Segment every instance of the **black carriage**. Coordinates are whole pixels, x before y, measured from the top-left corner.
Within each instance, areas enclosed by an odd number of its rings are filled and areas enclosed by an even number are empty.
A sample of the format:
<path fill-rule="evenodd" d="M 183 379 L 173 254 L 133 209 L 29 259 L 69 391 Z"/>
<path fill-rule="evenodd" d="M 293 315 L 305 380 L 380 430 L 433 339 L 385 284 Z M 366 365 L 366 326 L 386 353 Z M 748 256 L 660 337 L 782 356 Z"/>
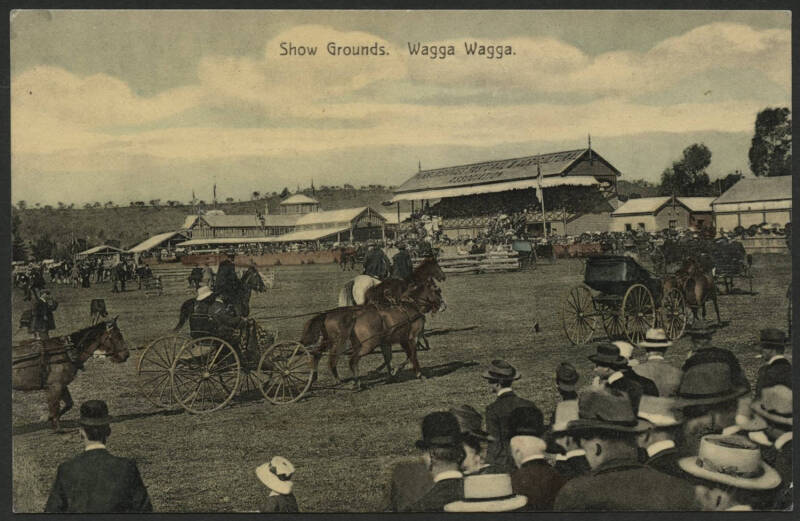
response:
<path fill-rule="evenodd" d="M 742 244 L 737 241 L 725 241 L 712 244 L 709 252 L 713 266 L 713 272 L 715 284 L 723 284 L 728 294 L 735 286 L 735 279 L 742 279 L 747 281 L 749 286 L 749 291 L 752 295 L 753 288 L 752 256 L 747 254 Z"/>
<path fill-rule="evenodd" d="M 683 294 L 677 288 L 664 293 L 662 280 L 654 276 L 629 256 L 592 256 L 587 259 L 584 276 L 584 285 L 574 287 L 569 292 L 562 306 L 561 313 L 562 326 L 566 335 L 573 344 L 584 344 L 590 342 L 601 325 L 610 340 L 626 339 L 635 344 L 642 340 L 647 330 L 652 327 L 663 327 L 669 338 L 675 340 L 683 334 L 688 318 L 686 302 Z"/>

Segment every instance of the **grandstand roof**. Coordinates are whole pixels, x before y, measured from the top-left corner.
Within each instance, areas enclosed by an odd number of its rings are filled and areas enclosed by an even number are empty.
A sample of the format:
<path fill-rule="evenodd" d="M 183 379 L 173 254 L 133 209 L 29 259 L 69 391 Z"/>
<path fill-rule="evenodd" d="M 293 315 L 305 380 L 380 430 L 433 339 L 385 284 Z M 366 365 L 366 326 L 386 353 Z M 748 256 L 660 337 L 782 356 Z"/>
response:
<path fill-rule="evenodd" d="M 720 196 L 713 201 L 712 205 L 731 203 L 756 202 L 761 201 L 792 200 L 792 175 L 783 176 L 755 178 L 744 178 L 739 181 Z"/>
<path fill-rule="evenodd" d="M 204 215 L 200 217 L 212 227 L 261 227 L 261 223 L 256 215 L 248 215 Z"/>
<path fill-rule="evenodd" d="M 297 221 L 297 226 L 317 224 L 336 223 L 350 222 L 369 209 L 374 214 L 384 218 L 379 212 L 372 210 L 368 207 L 357 207 L 352 208 L 314 212 L 301 215 Z"/>
<path fill-rule="evenodd" d="M 320 202 L 315 199 L 302 194 L 296 194 L 289 197 L 283 201 L 278 204 L 282 205 L 305 204 L 317 204 Z"/>
<path fill-rule="evenodd" d="M 537 179 L 540 170 L 544 177 L 567 176 L 577 164 L 588 158 L 604 166 L 603 175 L 620 175 L 619 171 L 593 150 L 587 148 L 579 149 L 517 158 L 477 163 L 420 171 L 394 191 L 396 195 L 393 200 L 401 200 L 400 195 L 413 193 L 418 198 L 436 198 L 430 191 L 437 190 L 449 190 L 460 188 Z M 573 173 L 572 175 L 591 177 L 591 172 Z M 468 194 L 459 191 L 455 196 Z M 455 195 L 443 195 L 443 197 L 452 197 Z M 420 197 L 424 194 L 431 197 Z M 478 191 L 468 193 L 483 193 Z"/>
<path fill-rule="evenodd" d="M 275 236 L 263 237 L 202 238 L 192 239 L 178 244 L 178 246 L 219 245 L 242 244 L 265 243 L 282 243 L 287 242 L 310 241 L 321 239 L 335 234 L 349 230 L 349 227 L 339 227 L 335 228 L 328 228 L 305 230 L 298 231 Z"/>

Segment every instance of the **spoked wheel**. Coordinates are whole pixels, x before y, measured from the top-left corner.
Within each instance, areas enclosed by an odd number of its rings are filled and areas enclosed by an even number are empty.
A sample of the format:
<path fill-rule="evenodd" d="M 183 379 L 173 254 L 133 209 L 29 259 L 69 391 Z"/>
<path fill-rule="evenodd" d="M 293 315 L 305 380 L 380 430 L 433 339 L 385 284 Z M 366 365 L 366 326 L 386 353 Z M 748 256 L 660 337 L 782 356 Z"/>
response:
<path fill-rule="evenodd" d="M 685 330 L 688 320 L 688 314 L 687 307 L 684 295 L 677 289 L 673 288 L 662 298 L 661 315 L 661 319 L 663 327 L 667 336 L 671 340 L 676 340 L 682 336 Z"/>
<path fill-rule="evenodd" d="M 215 411 L 225 406 L 237 392 L 240 381 L 240 360 L 238 354 L 228 342 L 216 337 L 202 337 L 186 343 L 180 349 L 172 367 L 172 387 L 175 398 L 187 411 L 198 414 Z"/>
<path fill-rule="evenodd" d="M 622 317 L 620 308 L 614 306 L 609 303 L 603 302 L 605 303 L 598 303 L 597 307 L 602 319 L 602 324 L 609 340 L 612 341 L 625 338 L 625 325 Z"/>
<path fill-rule="evenodd" d="M 654 326 L 656 322 L 656 311 L 653 297 L 650 291 L 643 284 L 633 284 L 626 292 L 622 303 L 621 314 L 625 327 L 625 333 L 629 341 L 635 345 L 637 344 L 644 338 L 646 331 Z"/>
<path fill-rule="evenodd" d="M 591 339 L 596 325 L 596 314 L 592 300 L 591 292 L 585 287 L 579 286 L 571 289 L 562 305 L 561 314 L 562 327 L 569 340 L 574 344 L 579 345 L 588 343 Z"/>
<path fill-rule="evenodd" d="M 148 345 L 139 357 L 136 370 L 138 385 L 144 397 L 152 404 L 160 408 L 169 409 L 175 406 L 176 402 L 173 396 L 171 382 L 171 369 L 178 352 L 183 344 L 189 340 L 187 336 L 177 335 L 168 335 L 159 338 Z"/>
<path fill-rule="evenodd" d="M 243 354 L 241 380 L 239 391 L 240 398 L 245 398 L 252 397 L 260 394 L 263 385 L 265 376 L 259 369 L 260 362 L 265 352 L 276 342 L 278 335 L 277 329 L 265 328 L 256 324 L 251 333 L 255 335 L 248 345 L 248 351 Z"/>
<path fill-rule="evenodd" d="M 262 356 L 258 366 L 258 371 L 262 380 L 260 387 L 263 396 L 274 404 L 283 404 L 295 402 L 300 399 L 311 386 L 313 375 L 313 360 L 311 355 L 304 345 L 298 342 L 287 341 L 273 345 Z"/>

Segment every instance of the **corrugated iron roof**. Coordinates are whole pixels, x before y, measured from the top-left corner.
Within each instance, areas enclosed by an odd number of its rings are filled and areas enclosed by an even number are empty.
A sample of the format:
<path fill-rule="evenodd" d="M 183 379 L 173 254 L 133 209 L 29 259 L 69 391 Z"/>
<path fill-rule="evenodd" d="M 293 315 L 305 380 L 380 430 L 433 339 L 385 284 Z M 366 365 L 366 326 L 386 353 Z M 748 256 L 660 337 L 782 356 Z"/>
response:
<path fill-rule="evenodd" d="M 199 217 L 198 215 L 189 215 L 185 217 L 184 223 L 182 229 L 188 229 L 192 228 Z"/>
<path fill-rule="evenodd" d="M 255 215 L 205 215 L 201 217 L 212 227 L 261 227 L 261 223 Z"/>
<path fill-rule="evenodd" d="M 334 223 L 349 222 L 356 218 L 362 213 L 368 209 L 368 207 L 357 207 L 344 209 L 313 212 L 301 215 L 297 222 L 297 226 Z M 372 213 L 377 215 L 383 218 L 378 211 L 372 210 Z"/>
<path fill-rule="evenodd" d="M 712 212 L 711 202 L 716 198 L 712 197 L 678 197 L 678 201 L 682 202 L 691 212 Z"/>
<path fill-rule="evenodd" d="M 97 253 L 108 250 L 116 252 L 121 252 L 124 250 L 108 245 L 99 245 L 78 253 L 77 255 L 88 255 Z"/>
<path fill-rule="evenodd" d="M 630 199 L 623 204 L 612 213 L 612 216 L 632 214 L 651 213 L 655 212 L 672 198 L 668 196 L 664 196 L 662 197 L 651 197 Z"/>
<path fill-rule="evenodd" d="M 381 212 L 381 216 L 385 218 L 387 224 L 399 224 L 405 221 L 411 217 L 411 212 L 400 212 L 399 220 L 396 210 L 395 212 Z"/>
<path fill-rule="evenodd" d="M 179 231 L 174 231 L 172 232 L 167 232 L 150 237 L 138 244 L 128 250 L 130 253 L 136 253 L 146 251 L 177 235 L 184 235 Z"/>
<path fill-rule="evenodd" d="M 282 227 L 292 227 L 296 225 L 298 220 L 302 217 L 302 214 L 268 214 L 264 216 L 265 218 L 265 226 Z"/>
<path fill-rule="evenodd" d="M 264 237 L 232 238 L 204 238 L 192 239 L 178 244 L 178 246 L 219 245 L 224 244 L 244 244 L 267 243 L 295 242 L 300 241 L 317 240 L 335 234 L 349 230 L 349 227 L 337 227 L 335 228 L 328 228 L 307 230 L 303 230 L 274 236 Z"/>
<path fill-rule="evenodd" d="M 315 199 L 302 194 L 296 194 L 289 197 L 283 201 L 278 204 L 282 205 L 303 204 L 314 204 L 320 202 Z"/>
<path fill-rule="evenodd" d="M 478 194 L 502 192 L 532 188 L 536 188 L 541 184 L 541 188 L 547 188 L 566 185 L 573 186 L 591 186 L 599 184 L 595 177 L 589 176 L 558 176 L 543 179 L 540 183 L 538 177 L 520 180 L 446 188 L 442 188 L 398 194 L 392 198 L 391 203 L 403 200 L 430 199 L 437 199 Z"/>
<path fill-rule="evenodd" d="M 452 188 L 483 183 L 494 183 L 533 178 L 538 176 L 537 161 L 544 176 L 552 176 L 561 174 L 568 170 L 571 165 L 589 152 L 588 148 L 579 149 L 517 158 L 483 162 L 421 171 L 408 180 L 395 190 L 395 194 L 416 191 L 444 188 Z M 592 158 L 604 163 L 615 172 L 619 174 L 617 170 L 592 149 Z"/>
<path fill-rule="evenodd" d="M 783 176 L 754 178 L 744 178 L 742 179 L 713 201 L 713 205 L 729 203 L 736 203 L 792 199 L 792 175 Z"/>

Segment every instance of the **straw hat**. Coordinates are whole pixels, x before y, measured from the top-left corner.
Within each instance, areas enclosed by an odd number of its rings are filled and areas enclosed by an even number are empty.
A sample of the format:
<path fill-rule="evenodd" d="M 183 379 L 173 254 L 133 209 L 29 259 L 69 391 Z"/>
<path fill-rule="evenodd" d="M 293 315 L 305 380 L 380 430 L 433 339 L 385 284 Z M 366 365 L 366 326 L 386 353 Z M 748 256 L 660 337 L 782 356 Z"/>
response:
<path fill-rule="evenodd" d="M 784 385 L 776 385 L 762 389 L 761 397 L 753 402 L 751 405 L 753 412 L 765 419 L 775 423 L 785 425 L 791 427 L 793 423 L 792 418 L 793 401 L 792 396 L 792 389 Z"/>
<path fill-rule="evenodd" d="M 678 459 L 678 464 L 682 470 L 693 476 L 706 480 L 746 490 L 768 490 L 776 488 L 781 482 L 781 478 L 777 471 L 762 461 L 760 449 L 757 444 L 742 436 L 706 435 L 701 440 L 698 456 Z"/>
<path fill-rule="evenodd" d="M 466 476 L 463 481 L 464 491 L 464 500 L 453 502 L 444 506 L 445 512 L 504 512 L 518 510 L 527 504 L 527 496 L 513 493 L 510 474 L 485 474 L 479 475 Z"/>
<path fill-rule="evenodd" d="M 568 423 L 579 419 L 578 406 L 578 400 L 565 400 L 558 403 L 555 410 L 554 420 L 551 426 L 551 436 L 558 437 L 566 431 Z"/>
<path fill-rule="evenodd" d="M 643 395 L 639 404 L 638 417 L 648 421 L 658 428 L 665 427 L 671 427 L 683 423 L 683 416 L 675 407 L 677 402 L 674 398 Z"/>
<path fill-rule="evenodd" d="M 664 329 L 660 328 L 649 328 L 645 335 L 645 339 L 637 345 L 646 349 L 665 349 L 673 345 L 671 341 L 668 338 Z"/>
<path fill-rule="evenodd" d="M 295 469 L 290 461 L 280 456 L 274 456 L 270 462 L 263 464 L 256 468 L 256 475 L 262 483 L 275 492 L 286 495 L 291 493 L 293 486 L 291 479 Z"/>
<path fill-rule="evenodd" d="M 197 295 L 196 300 L 201 301 L 207 298 L 213 294 L 212 290 L 207 286 L 201 286 L 197 291 Z"/>

